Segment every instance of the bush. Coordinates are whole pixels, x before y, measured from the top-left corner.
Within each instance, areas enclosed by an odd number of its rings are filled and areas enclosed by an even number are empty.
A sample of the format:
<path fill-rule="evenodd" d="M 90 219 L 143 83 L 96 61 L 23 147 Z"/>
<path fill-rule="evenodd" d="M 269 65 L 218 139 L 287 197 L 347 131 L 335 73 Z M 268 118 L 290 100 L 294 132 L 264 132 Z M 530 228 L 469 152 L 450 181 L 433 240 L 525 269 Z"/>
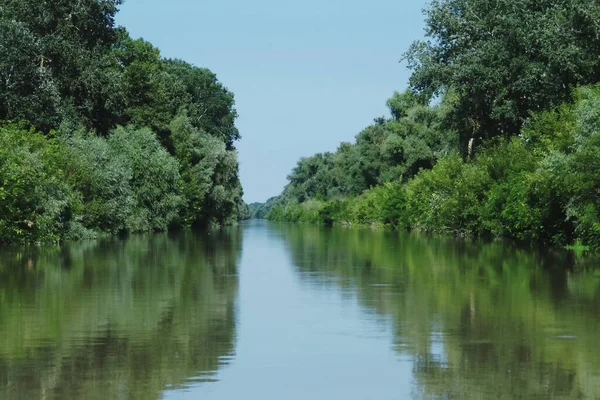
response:
<path fill-rule="evenodd" d="M 306 223 L 324 223 L 323 214 L 326 203 L 318 200 L 309 200 L 308 202 L 300 203 L 294 201 L 279 205 L 273 206 L 265 218 L 274 221 L 303 222 Z"/>
<path fill-rule="evenodd" d="M 561 242 L 566 238 L 560 238 L 567 232 L 560 232 L 568 228 L 564 227 L 565 216 L 561 206 L 562 201 L 558 182 L 550 171 L 543 163 L 543 155 L 521 138 L 514 138 L 509 141 L 500 142 L 483 152 L 476 160 L 478 166 L 486 170 L 493 181 L 480 212 L 480 218 L 484 230 L 496 236 L 502 236 L 530 242 Z"/>
<path fill-rule="evenodd" d="M 566 212 L 569 218 L 573 220 L 577 237 L 581 239 L 584 244 L 600 249 L 600 201 L 599 197 L 600 191 L 600 134 L 594 134 L 572 154 L 567 159 L 565 178 L 569 194 Z"/>
<path fill-rule="evenodd" d="M 59 135 L 59 139 L 46 137 L 41 134 L 13 124 L 0 125 L 0 237 L 0 242 L 10 243 L 57 242 L 69 239 L 91 238 L 99 233 L 134 232 L 166 229 L 177 217 L 182 202 L 178 162 L 162 148 L 155 135 L 150 130 L 134 130 L 126 128 L 117 128 L 107 139 L 82 132 L 65 132 Z"/>
<path fill-rule="evenodd" d="M 386 183 L 383 187 L 378 188 L 377 195 L 379 207 L 379 221 L 385 225 L 394 228 L 404 228 L 408 227 L 407 199 L 405 187 L 400 181 Z"/>
<path fill-rule="evenodd" d="M 66 158 L 66 147 L 54 139 L 48 140 L 40 134 L 13 124 L 2 124 L 0 130 L 0 242 L 6 243 L 25 242 L 57 242 L 66 238 L 77 223 L 75 215 L 81 206 L 78 194 L 68 185 L 61 168 Z"/>
<path fill-rule="evenodd" d="M 83 225 L 90 229 L 110 233 L 116 233 L 127 229 L 126 221 L 132 213 L 135 201 L 131 183 L 133 176 L 133 171 L 123 154 L 119 154 L 113 150 L 105 138 L 79 131 L 69 135 L 65 134 L 61 138 L 66 146 L 69 159 L 65 166 L 69 183 L 81 194 L 83 206 L 80 212 L 80 218 Z"/>
<path fill-rule="evenodd" d="M 231 218 L 236 218 L 234 212 L 241 200 L 242 191 L 237 174 L 238 170 L 237 156 L 234 150 L 228 150 L 225 144 L 219 139 L 201 130 L 194 127 L 186 113 L 182 113 L 173 120 L 171 125 L 174 153 L 181 166 L 181 178 L 184 200 L 184 206 L 182 212 L 182 224 L 201 226 L 213 224 L 223 224 L 229 222 Z"/>
<path fill-rule="evenodd" d="M 115 130 L 108 139 L 108 145 L 116 163 L 123 163 L 131 172 L 131 179 L 130 183 L 133 199 L 131 211 L 127 216 L 125 223 L 128 231 L 135 232 L 157 230 L 166 230 L 171 223 L 178 217 L 179 210 L 183 203 L 183 199 L 181 195 L 179 166 L 176 160 L 162 147 L 155 134 L 148 129 L 137 130 L 119 127 Z"/>
<path fill-rule="evenodd" d="M 285 191 L 267 217 L 293 221 L 313 221 L 327 224 L 344 223 L 364 225 L 382 225 L 395 228 L 406 227 L 432 232 L 462 234 L 489 234 L 531 242 L 566 245 L 575 243 L 600 250 L 600 86 L 578 88 L 573 95 L 575 102 L 533 115 L 525 125 L 520 136 L 509 139 L 496 139 L 484 144 L 475 158 L 466 162 L 457 154 L 442 157 L 432 169 L 422 170 L 405 184 L 395 181 L 371 189 L 358 196 L 342 199 L 327 199 L 319 204 L 319 214 L 312 212 L 318 207 L 310 202 L 286 202 Z"/>
<path fill-rule="evenodd" d="M 525 172 L 512 176 L 508 180 L 495 183 L 481 212 L 481 219 L 486 229 L 496 236 L 509 237 L 529 242 L 546 242 L 563 243 L 569 235 L 564 225 L 565 217 L 553 180 L 546 171 L 534 172 Z"/>
<path fill-rule="evenodd" d="M 81 195 L 83 203 L 80 219 L 83 225 L 90 230 L 108 233 L 165 230 L 177 217 L 182 201 L 180 193 L 180 179 L 177 162 L 160 144 L 154 133 L 147 129 L 137 130 L 119 127 L 107 139 L 83 132 L 63 133 L 61 138 L 67 149 L 68 159 L 64 166 L 69 182 Z"/>
<path fill-rule="evenodd" d="M 337 200 L 330 201 L 324 204 L 319 213 L 319 220 L 327 226 L 333 226 L 335 223 L 343 221 L 348 215 L 348 209 L 349 201 L 347 200 L 335 199 Z"/>
<path fill-rule="evenodd" d="M 478 234 L 481 230 L 481 224 L 479 220 L 480 207 L 491 184 L 491 179 L 486 170 L 473 164 L 464 163 L 459 155 L 452 155 L 440 160 L 432 170 L 423 171 L 407 184 L 406 193 L 408 201 L 407 208 L 409 227 L 432 232 L 452 232 L 458 234 Z"/>

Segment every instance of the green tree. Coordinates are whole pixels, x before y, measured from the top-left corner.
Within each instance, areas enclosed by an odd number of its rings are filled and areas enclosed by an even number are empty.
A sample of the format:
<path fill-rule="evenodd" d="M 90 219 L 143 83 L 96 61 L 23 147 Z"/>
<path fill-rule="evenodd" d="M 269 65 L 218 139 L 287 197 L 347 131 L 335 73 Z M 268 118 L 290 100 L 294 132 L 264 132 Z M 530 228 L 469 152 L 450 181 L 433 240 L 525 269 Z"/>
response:
<path fill-rule="evenodd" d="M 67 233 L 76 222 L 75 213 L 81 205 L 77 194 L 67 183 L 61 167 L 66 157 L 65 147 L 55 139 L 48 140 L 38 133 L 15 125 L 3 125 L 0 128 L 0 243 L 27 242 L 57 242 L 67 237 Z"/>
<path fill-rule="evenodd" d="M 0 9 L 0 48 L 2 52 L 0 59 L 0 119 L 7 120 L 24 120 L 33 121 L 42 126 L 55 126 L 59 121 L 58 115 L 61 101 L 57 86 L 52 77 L 50 72 L 42 63 L 43 58 L 42 45 L 39 40 L 24 23 L 4 18 Z"/>
<path fill-rule="evenodd" d="M 223 86 L 217 79 L 216 75 L 206 68 L 199 68 L 191 65 L 181 60 L 165 60 L 165 69 L 169 74 L 178 78 L 185 86 L 188 97 L 182 105 L 186 109 L 190 123 L 196 128 L 202 130 L 224 142 L 228 150 L 233 150 L 235 141 L 240 139 L 239 131 L 235 126 L 235 121 L 237 114 L 235 107 L 234 95 Z"/>
<path fill-rule="evenodd" d="M 119 127 L 110 135 L 108 143 L 115 158 L 122 158 L 126 166 L 132 171 L 131 186 L 133 193 L 133 209 L 126 221 L 127 229 L 134 232 L 158 230 L 166 230 L 172 222 L 176 220 L 183 202 L 181 194 L 179 164 L 161 145 L 156 136 L 151 130 L 147 129 L 136 130 Z"/>
<path fill-rule="evenodd" d="M 178 77 L 168 73 L 159 50 L 151 44 L 142 39 L 132 40 L 125 31 L 121 31 L 114 53 L 122 67 L 123 83 L 123 93 L 125 104 L 125 109 L 120 122 L 132 124 L 140 128 L 150 127 L 160 136 L 162 141 L 169 149 L 172 145 L 170 141 L 170 123 L 182 107 L 188 106 L 192 97 L 186 92 L 187 88 Z"/>
<path fill-rule="evenodd" d="M 104 132 L 108 131 L 114 124 L 122 107 L 122 101 L 117 60 L 109 53 L 117 38 L 117 31 L 114 26 L 114 17 L 122 0 L 109 0 L 103 1 L 89 0 L 73 1 L 69 0 L 47 1 L 42 2 L 34 0 L 6 0 L 2 6 L 2 21 L 14 21 L 21 25 L 21 38 L 25 31 L 29 32 L 29 39 L 36 48 L 34 53 L 19 59 L 20 63 L 25 63 L 25 71 L 30 71 L 34 68 L 38 68 L 38 74 L 44 77 L 44 82 L 52 82 L 61 97 L 60 109 L 57 116 L 52 108 L 32 117 L 32 122 L 45 131 L 57 127 L 55 120 L 79 119 L 89 127 Z M 39 90 L 34 87 L 27 91 L 21 85 L 8 88 L 7 96 L 13 97 L 17 96 L 16 90 L 21 89 L 21 95 L 33 96 L 40 104 L 35 107 L 44 109 L 43 102 L 48 99 L 44 96 L 34 96 Z M 8 54 L 14 54 L 23 44 L 24 37 L 21 41 L 1 39 L 11 46 L 7 48 Z M 19 116 L 14 110 L 11 114 Z M 11 67 L 17 65 L 11 61 Z"/>
<path fill-rule="evenodd" d="M 443 120 L 448 108 L 447 103 L 443 101 L 440 105 L 430 106 L 410 91 L 395 93 L 388 103 L 392 119 L 379 118 L 371 125 L 356 135 L 356 143 L 342 143 L 335 153 L 319 153 L 311 157 L 301 159 L 288 177 L 289 183 L 284 190 L 283 197 L 301 203 L 310 199 L 325 200 L 349 196 L 356 196 L 373 187 L 397 180 L 405 180 L 413 176 L 422 168 L 431 168 L 438 158 L 450 153 L 456 146 L 456 135 L 453 131 L 445 129 Z"/>
<path fill-rule="evenodd" d="M 186 204 L 184 208 L 182 219 L 183 224 L 200 226 L 215 223 L 222 224 L 227 222 L 241 202 L 242 190 L 239 182 L 237 156 L 234 150 L 228 150 L 226 144 L 216 137 L 194 127 L 185 112 L 173 120 L 171 127 L 174 153 L 181 166 L 181 177 L 184 197 Z"/>
<path fill-rule="evenodd" d="M 470 139 L 480 140 L 499 135 L 506 136 L 518 134 L 531 112 L 557 105 L 568 98 L 574 85 L 597 82 L 600 78 L 600 9 L 594 0 L 434 0 L 426 11 L 428 41 L 416 41 L 404 56 L 413 72 L 410 82 L 413 89 L 426 97 L 450 91 L 454 92 L 452 112 L 448 115 L 449 123 L 461 133 L 461 150 L 466 153 Z"/>
<path fill-rule="evenodd" d="M 179 60 L 164 60 L 157 48 L 142 39 L 133 40 L 125 29 L 115 27 L 115 16 L 123 0 L 64 0 L 48 1 L 28 0 L 4 0 L 0 9 L 0 120 L 24 121 L 22 126 L 0 125 L 5 132 L 0 172 L 6 203 L 0 218 L 0 241 L 35 242 L 88 237 L 103 233 L 163 230 L 175 222 L 188 225 L 224 224 L 248 215 L 238 174 L 238 163 L 234 143 L 241 137 L 235 125 L 236 113 L 233 94 L 220 83 L 214 73 Z"/>
<path fill-rule="evenodd" d="M 134 203 L 134 196 L 131 181 L 133 177 L 133 171 L 123 154 L 118 154 L 114 152 L 106 139 L 83 131 L 78 131 L 74 133 L 62 133 L 61 138 L 67 149 L 68 160 L 64 166 L 68 181 L 80 194 L 83 205 L 79 217 L 83 225 L 89 229 L 102 232 L 115 233 L 127 230 L 126 221 L 131 214 Z"/>

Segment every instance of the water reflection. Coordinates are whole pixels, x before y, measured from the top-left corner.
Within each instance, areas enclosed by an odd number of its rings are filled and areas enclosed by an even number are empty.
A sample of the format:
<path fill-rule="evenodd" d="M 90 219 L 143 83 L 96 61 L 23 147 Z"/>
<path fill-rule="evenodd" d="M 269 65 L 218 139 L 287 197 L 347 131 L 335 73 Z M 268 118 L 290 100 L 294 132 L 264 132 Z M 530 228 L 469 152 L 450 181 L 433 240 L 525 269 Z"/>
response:
<path fill-rule="evenodd" d="M 55 247 L 12 248 L 0 251 L 0 399 L 157 399 L 226 399 L 249 398 L 272 399 L 397 399 L 402 398 L 463 399 L 561 399 L 600 398 L 600 351 L 595 343 L 600 327 L 600 278 L 589 259 L 576 259 L 565 253 L 541 253 L 501 243 L 481 243 L 414 235 L 254 222 L 244 227 L 210 234 L 151 235 Z"/>
<path fill-rule="evenodd" d="M 234 357 L 238 263 L 241 249 L 241 231 L 233 229 L 217 233 L 202 235 L 189 232 L 173 235 L 134 236 L 128 239 L 73 244 L 60 247 L 3 248 L 0 260 L 0 399 L 52 399 L 75 398 L 98 399 L 154 399 L 160 397 L 163 390 L 216 379 L 216 371 Z"/>
<path fill-rule="evenodd" d="M 411 360 L 417 387 L 414 392 L 414 398 L 475 399 L 502 399 L 563 399 L 600 398 L 600 350 L 596 344 L 600 325 L 600 278 L 587 264 L 589 260 L 577 260 L 565 253 L 541 253 L 501 243 L 482 243 L 362 230 L 326 229 L 308 226 L 276 225 L 287 244 L 299 277 L 309 290 L 339 289 L 357 296 L 360 304 L 393 324 L 393 348 L 402 358 Z"/>

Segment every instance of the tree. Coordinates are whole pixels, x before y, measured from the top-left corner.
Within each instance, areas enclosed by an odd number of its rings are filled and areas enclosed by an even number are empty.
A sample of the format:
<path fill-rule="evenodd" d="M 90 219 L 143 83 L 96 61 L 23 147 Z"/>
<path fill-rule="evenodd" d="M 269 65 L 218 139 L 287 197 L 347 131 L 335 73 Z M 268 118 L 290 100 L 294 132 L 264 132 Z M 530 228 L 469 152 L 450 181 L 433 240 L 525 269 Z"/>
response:
<path fill-rule="evenodd" d="M 6 97 L 11 99 L 21 95 L 32 100 L 17 112 L 13 108 L 5 112 L 6 116 L 27 117 L 45 132 L 57 127 L 57 121 L 76 119 L 82 121 L 89 127 L 105 132 L 112 128 L 122 107 L 122 102 L 117 61 L 110 51 L 116 40 L 118 31 L 114 26 L 114 17 L 122 0 L 64 0 L 48 1 L 26 0 L 7 0 L 2 4 L 1 17 L 7 35 L 16 35 L 14 39 L 3 34 L 0 40 L 6 54 L 14 56 L 6 59 L 9 68 L 21 67 L 19 74 L 24 77 L 30 76 L 34 78 L 31 85 L 6 85 Z M 50 98 L 55 99 L 60 96 L 60 106 L 49 107 L 45 105 L 49 96 L 47 92 L 51 93 Z M 25 115 L 28 107 L 41 110 L 33 116 Z M 29 49 L 26 54 L 13 57 L 22 49 Z M 36 69 L 38 74 L 31 74 Z M 48 103 L 54 105 L 55 101 Z"/>
<path fill-rule="evenodd" d="M 120 34 L 114 53 L 122 68 L 123 92 L 125 109 L 120 121 L 121 124 L 130 123 L 140 128 L 150 127 L 160 136 L 165 146 L 171 149 L 170 134 L 170 123 L 182 107 L 186 107 L 191 102 L 191 96 L 186 92 L 187 88 L 178 77 L 168 73 L 158 48 L 142 39 L 132 40 L 127 32 L 123 30 Z"/>
<path fill-rule="evenodd" d="M 132 39 L 124 28 L 115 28 L 115 15 L 122 0 L 3 0 L 0 7 L 0 141 L 6 147 L 0 153 L 0 201 L 0 242 L 29 242 L 87 238 L 103 233 L 165 230 L 175 222 L 184 225 L 226 224 L 248 213 L 238 175 L 238 163 L 234 143 L 240 136 L 235 124 L 234 96 L 218 80 L 214 73 L 179 60 L 165 60 L 150 42 Z M 13 120 L 23 124 L 13 125 L 1 120 Z"/>
<path fill-rule="evenodd" d="M 242 191 L 238 176 L 238 163 L 235 151 L 227 149 L 225 144 L 217 138 L 205 132 L 194 127 L 185 111 L 171 122 L 172 138 L 175 158 L 179 159 L 183 192 L 186 204 L 183 209 L 181 222 L 185 225 L 203 226 L 213 223 L 224 224 L 233 216 L 241 201 Z"/>
<path fill-rule="evenodd" d="M 518 133 L 531 112 L 554 106 L 569 98 L 573 85 L 597 82 L 600 78 L 600 8 L 597 1 L 583 0 L 434 0 L 426 11 L 427 35 L 431 40 L 415 42 L 404 56 L 413 72 L 410 81 L 413 90 L 428 98 L 447 92 L 454 92 L 452 112 L 448 114 L 450 125 L 460 131 L 461 150 L 466 152 L 470 139 L 480 140 L 496 136 L 510 136 Z"/>
<path fill-rule="evenodd" d="M 66 182 L 66 178 L 61 167 L 65 159 L 65 147 L 55 139 L 49 140 L 39 133 L 11 124 L 0 124 L 0 243 L 39 242 L 56 242 L 62 240 L 75 222 L 74 213 L 79 207 L 79 197 Z"/>
<path fill-rule="evenodd" d="M 392 119 L 379 118 L 357 135 L 355 143 L 342 143 L 335 153 L 318 153 L 311 157 L 301 159 L 288 177 L 289 183 L 284 190 L 283 197 L 289 200 L 303 203 L 310 199 L 325 200 L 349 196 L 356 196 L 373 187 L 397 180 L 405 180 L 413 176 L 422 168 L 431 168 L 438 158 L 451 152 L 456 145 L 456 134 L 443 126 L 443 120 L 448 107 L 444 98 L 440 105 L 430 106 L 421 98 L 410 91 L 395 93 L 387 103 L 393 117 Z"/>
<path fill-rule="evenodd" d="M 196 128 L 200 129 L 224 142 L 228 150 L 232 150 L 234 142 L 240 139 L 239 132 L 234 124 L 237 117 L 235 107 L 234 95 L 223 86 L 217 79 L 216 75 L 207 69 L 195 67 L 181 60 L 165 60 L 165 68 L 168 73 L 178 78 L 184 85 L 189 96 L 187 103 L 182 104 L 186 109 L 190 123 Z"/>
<path fill-rule="evenodd" d="M 58 115 L 60 104 L 60 97 L 58 89 L 49 72 L 42 63 L 43 57 L 41 42 L 28 28 L 24 23 L 0 18 L 0 68 L 0 119 L 9 120 L 24 120 L 33 121 L 42 126 L 54 126 L 59 122 Z"/>

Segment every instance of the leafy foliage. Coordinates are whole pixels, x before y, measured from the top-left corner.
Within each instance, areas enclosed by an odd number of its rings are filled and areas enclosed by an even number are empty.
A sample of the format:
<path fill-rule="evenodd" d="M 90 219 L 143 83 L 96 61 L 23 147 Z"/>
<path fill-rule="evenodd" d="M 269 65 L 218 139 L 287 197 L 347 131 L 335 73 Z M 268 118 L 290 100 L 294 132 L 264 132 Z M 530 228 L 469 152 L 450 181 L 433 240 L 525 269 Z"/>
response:
<path fill-rule="evenodd" d="M 104 138 L 80 131 L 69 135 L 65 134 L 60 137 L 65 144 L 69 161 L 65 168 L 68 182 L 79 191 L 83 205 L 79 215 L 84 226 L 96 228 L 105 232 L 116 233 L 126 229 L 126 221 L 131 212 L 134 202 L 131 181 L 133 177 L 133 172 L 123 155 L 118 155 L 112 150 L 108 141 Z"/>
<path fill-rule="evenodd" d="M 238 165 L 235 151 L 228 149 L 225 143 L 201 130 L 194 127 L 191 122 L 189 117 L 184 113 L 175 118 L 171 125 L 174 154 L 180 160 L 182 173 L 183 191 L 187 204 L 183 213 L 183 220 L 185 224 L 200 225 L 213 221 L 221 224 L 226 222 L 241 201 L 242 192 L 237 173 Z"/>
<path fill-rule="evenodd" d="M 412 72 L 409 91 L 395 94 L 388 102 L 392 119 L 380 118 L 358 135 L 355 144 L 343 143 L 335 154 L 320 154 L 300 161 L 289 177 L 290 182 L 280 197 L 268 202 L 270 219 L 303 220 L 328 224 L 381 225 L 463 235 L 491 235 L 527 241 L 600 248 L 600 161 L 600 88 L 594 85 L 600 81 L 600 10 L 597 3 L 584 0 L 434 0 L 426 10 L 427 41 L 416 41 L 403 56 Z M 316 207 L 312 200 L 318 200 L 319 213 L 308 212 Z"/>
<path fill-rule="evenodd" d="M 530 114 L 557 105 L 568 99 L 574 85 L 598 82 L 600 70 L 598 55 L 600 51 L 600 10 L 593 0 L 434 0 L 426 10 L 426 20 L 428 41 L 416 41 L 404 56 L 412 70 L 411 87 L 426 97 L 450 91 L 456 95 L 452 110 L 448 115 L 449 123 L 460 132 L 463 153 L 467 148 L 467 142 L 472 138 L 485 139 L 500 135 L 507 136 L 518 134 Z"/>
<path fill-rule="evenodd" d="M 102 233 L 135 232 L 158 230 L 166 230 L 178 217 L 183 200 L 181 194 L 178 162 L 162 148 L 155 135 L 149 130 L 136 131 L 119 128 L 106 139 L 84 132 L 62 133 L 59 138 L 49 140 L 39 133 L 23 129 L 15 125 L 6 125 L 1 130 L 0 140 L 3 146 L 0 174 L 3 178 L 1 189 L 3 218 L 0 222 L 0 242 L 54 242 L 67 239 L 90 238 Z"/>
<path fill-rule="evenodd" d="M 5 125 L 6 151 L 15 151 L 3 161 L 3 190 L 10 191 L 12 203 L 3 205 L 8 210 L 2 216 L 2 241 L 55 241 L 104 233 L 163 230 L 173 225 L 204 225 L 229 223 L 247 214 L 238 177 L 238 163 L 234 143 L 241 137 L 234 123 L 237 116 L 233 96 L 208 69 L 196 67 L 180 60 L 163 60 L 158 49 L 142 39 L 133 40 L 125 29 L 116 27 L 114 19 L 122 0 L 82 0 L 77 2 L 66 0 L 48 2 L 6 0 L 0 9 L 0 120 L 26 121 L 23 126 L 33 126 L 30 140 L 18 125 Z M 42 132 L 48 141 L 45 145 L 36 130 Z M 28 160 L 32 164 L 26 168 L 23 160 Z"/>
<path fill-rule="evenodd" d="M 301 159 L 288 178 L 290 183 L 285 189 L 283 197 L 300 203 L 313 198 L 324 200 L 359 195 L 369 188 L 402 179 L 406 180 L 418 172 L 420 168 L 430 168 L 438 158 L 450 152 L 456 141 L 454 132 L 445 130 L 440 125 L 446 110 L 446 104 L 430 107 L 424 104 L 418 97 L 408 91 L 402 94 L 397 93 L 387 102 L 393 117 L 388 120 L 381 118 L 357 135 L 355 144 L 342 143 L 335 153 L 316 154 L 312 157 Z"/>
<path fill-rule="evenodd" d="M 13 119 L 27 114 L 28 119 L 45 132 L 56 127 L 56 122 L 75 117 L 88 126 L 105 132 L 116 122 L 118 113 L 122 106 L 120 77 L 116 60 L 111 54 L 111 49 L 116 40 L 118 30 L 114 28 L 114 18 L 121 0 L 98 1 L 94 0 L 71 1 L 65 0 L 41 2 L 34 0 L 6 0 L 3 5 L 0 17 L 3 25 L 18 27 L 19 40 L 6 39 L 6 52 L 12 56 L 2 66 L 2 74 L 9 75 L 14 72 L 34 77 L 38 85 L 9 85 L 2 91 L 8 99 L 13 99 L 21 94 L 30 98 L 30 102 L 19 107 L 15 103 L 4 115 L 0 114 L 0 119 Z M 51 107 L 44 104 L 50 94 L 54 100 Z M 29 49 L 28 54 L 19 54 L 22 48 Z M 45 111 L 38 114 L 33 114 L 34 109 Z"/>
<path fill-rule="evenodd" d="M 76 221 L 74 214 L 80 205 L 78 197 L 72 188 L 68 185 L 60 167 L 65 159 L 65 149 L 56 139 L 48 140 L 40 134 L 14 125 L 2 125 L 0 129 L 0 216 L 0 242 L 16 242 L 57 241 Z"/>
<path fill-rule="evenodd" d="M 451 233 L 461 235 L 489 235 L 511 238 L 531 243 L 538 242 L 565 245 L 575 242 L 600 249 L 600 204 L 597 197 L 600 189 L 600 86 L 579 88 L 574 94 L 575 103 L 563 105 L 555 110 L 542 112 L 533 116 L 524 127 L 521 137 L 489 141 L 471 160 L 465 160 L 456 153 L 443 157 L 430 169 L 424 169 L 406 182 L 399 180 L 372 188 L 360 195 L 334 199 L 319 203 L 319 214 L 307 212 L 316 206 L 310 200 L 303 203 L 286 200 L 285 195 L 277 200 L 267 217 L 276 220 L 293 220 L 332 224 L 352 224 L 376 226 L 404 227 L 438 233 Z"/>
<path fill-rule="evenodd" d="M 133 203 L 131 213 L 126 220 L 127 228 L 130 231 L 166 230 L 169 226 L 178 216 L 179 209 L 183 201 L 181 196 L 179 167 L 178 163 L 160 144 L 153 132 L 147 129 L 137 130 L 118 128 L 111 135 L 108 140 L 109 146 L 116 158 L 121 158 L 128 169 L 132 172 L 130 184 L 133 192 Z"/>

